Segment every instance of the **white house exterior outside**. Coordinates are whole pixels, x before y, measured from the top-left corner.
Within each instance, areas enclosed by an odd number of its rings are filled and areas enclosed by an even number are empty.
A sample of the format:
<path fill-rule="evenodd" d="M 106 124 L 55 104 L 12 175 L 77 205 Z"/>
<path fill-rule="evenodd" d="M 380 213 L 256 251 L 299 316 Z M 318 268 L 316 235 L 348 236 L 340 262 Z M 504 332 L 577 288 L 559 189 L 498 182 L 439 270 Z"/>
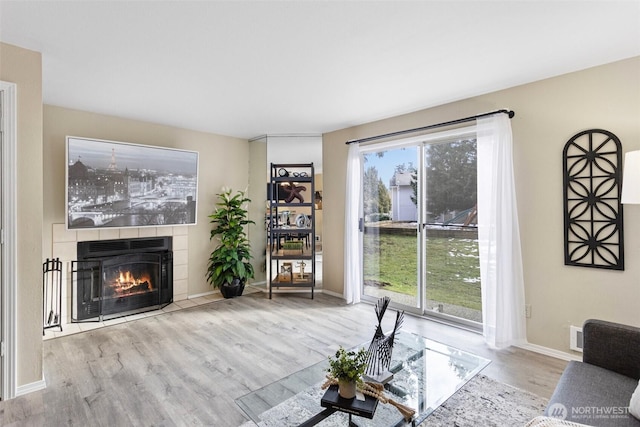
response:
<path fill-rule="evenodd" d="M 411 198 L 413 195 L 411 184 L 412 176 L 412 172 L 396 172 L 390 181 L 391 211 L 391 216 L 393 221 L 417 221 L 417 210 L 416 205 L 412 202 Z"/>

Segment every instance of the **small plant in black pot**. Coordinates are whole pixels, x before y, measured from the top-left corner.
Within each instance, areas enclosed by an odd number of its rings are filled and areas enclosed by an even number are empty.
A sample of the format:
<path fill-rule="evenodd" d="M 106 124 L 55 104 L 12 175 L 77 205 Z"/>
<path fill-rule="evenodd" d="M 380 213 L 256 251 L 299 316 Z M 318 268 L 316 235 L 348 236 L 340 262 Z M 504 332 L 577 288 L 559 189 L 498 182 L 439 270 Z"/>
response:
<path fill-rule="evenodd" d="M 329 365 L 328 372 L 334 379 L 338 381 L 339 391 L 339 395 L 344 398 L 349 399 L 355 397 L 357 386 L 362 384 L 362 378 L 366 369 L 366 362 L 367 354 L 363 347 L 357 351 L 353 350 L 347 351 L 343 347 L 339 347 L 334 356 L 329 356 Z"/>
<path fill-rule="evenodd" d="M 237 191 L 234 195 L 232 189 L 225 189 L 217 195 L 218 199 L 214 213 L 208 216 L 214 226 L 209 237 L 212 241 L 216 236 L 219 240 L 219 244 L 211 254 L 208 262 L 207 281 L 216 288 L 220 288 L 222 295 L 227 298 L 241 295 L 247 280 L 254 277 L 254 270 L 251 262 L 250 244 L 247 237 L 246 226 L 256 223 L 248 219 L 248 212 L 246 206 L 251 201 L 243 191 Z"/>

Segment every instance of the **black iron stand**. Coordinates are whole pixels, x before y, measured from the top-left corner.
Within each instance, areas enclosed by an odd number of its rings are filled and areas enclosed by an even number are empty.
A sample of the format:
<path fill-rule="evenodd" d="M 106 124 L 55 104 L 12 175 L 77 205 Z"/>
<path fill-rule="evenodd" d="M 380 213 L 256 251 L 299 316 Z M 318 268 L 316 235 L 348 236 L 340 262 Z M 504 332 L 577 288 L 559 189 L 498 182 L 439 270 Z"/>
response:
<path fill-rule="evenodd" d="M 62 262 L 58 259 L 47 259 L 43 264 L 43 336 L 46 329 L 59 327 L 62 333 L 61 318 L 61 309 L 62 271 Z"/>

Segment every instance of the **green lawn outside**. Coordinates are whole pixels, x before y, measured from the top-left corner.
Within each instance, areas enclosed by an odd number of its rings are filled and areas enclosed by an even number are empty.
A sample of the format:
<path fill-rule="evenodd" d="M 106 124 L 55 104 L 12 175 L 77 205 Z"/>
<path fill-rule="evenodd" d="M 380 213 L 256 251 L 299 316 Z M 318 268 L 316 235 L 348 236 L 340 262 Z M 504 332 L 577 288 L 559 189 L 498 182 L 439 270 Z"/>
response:
<path fill-rule="evenodd" d="M 480 275 L 477 240 L 451 237 L 432 237 L 427 239 L 427 299 L 481 311 Z M 417 237 L 397 234 L 384 234 L 366 233 L 364 239 L 364 277 L 365 283 L 381 285 L 385 283 L 384 290 L 416 296 L 417 292 Z"/>

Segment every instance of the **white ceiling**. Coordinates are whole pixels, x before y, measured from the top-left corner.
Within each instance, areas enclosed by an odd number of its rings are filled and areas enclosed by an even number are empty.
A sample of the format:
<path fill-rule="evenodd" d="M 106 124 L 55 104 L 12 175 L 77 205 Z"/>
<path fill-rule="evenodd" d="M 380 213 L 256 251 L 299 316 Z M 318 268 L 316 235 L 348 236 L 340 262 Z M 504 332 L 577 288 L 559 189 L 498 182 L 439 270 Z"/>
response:
<path fill-rule="evenodd" d="M 173 1 L 0 1 L 0 40 L 43 53 L 43 103 L 244 138 L 273 133 L 321 133 L 433 106 L 614 61 L 640 55 L 640 1 Z"/>

